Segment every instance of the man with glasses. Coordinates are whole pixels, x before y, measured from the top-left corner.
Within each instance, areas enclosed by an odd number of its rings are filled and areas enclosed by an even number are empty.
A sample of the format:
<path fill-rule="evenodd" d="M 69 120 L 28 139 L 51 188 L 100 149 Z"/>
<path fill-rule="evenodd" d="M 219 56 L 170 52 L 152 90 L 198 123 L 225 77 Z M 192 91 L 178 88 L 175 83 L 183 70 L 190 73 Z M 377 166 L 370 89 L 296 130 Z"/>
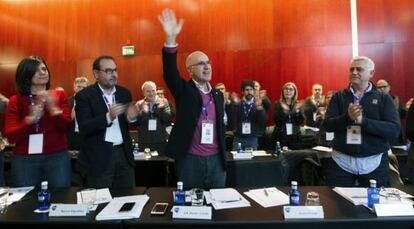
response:
<path fill-rule="evenodd" d="M 165 9 L 159 17 L 161 23 L 166 34 L 166 39 L 162 53 L 163 57 L 163 77 L 175 100 L 177 108 L 176 117 L 176 122 L 170 135 L 166 150 L 167 154 L 175 159 L 177 176 L 178 180 L 183 181 L 184 187 L 186 189 L 197 187 L 206 189 L 224 187 L 226 175 L 225 168 L 225 141 L 224 136 L 225 128 L 223 119 L 224 115 L 224 101 L 223 94 L 210 86 L 212 71 L 211 63 L 207 55 L 200 51 L 193 52 L 187 58 L 185 64 L 188 71 L 191 77 L 188 81 L 180 77 L 176 60 L 178 46 L 176 42 L 176 36 L 179 34 L 183 24 L 183 20 L 177 23 L 174 12 L 171 10 Z"/>
<path fill-rule="evenodd" d="M 374 74 L 375 70 L 375 66 L 373 61 L 367 57 L 361 56 L 357 56 L 352 59 L 349 70 L 349 77 L 350 83 L 348 87 L 338 92 L 333 96 L 326 112 L 325 119 L 323 124 L 327 131 L 334 132 L 332 159 L 328 163 L 326 173 L 327 185 L 344 187 L 351 186 L 355 186 L 356 180 L 360 186 L 369 186 L 369 179 L 376 179 L 378 187 L 389 185 L 389 167 L 387 151 L 390 149 L 390 142 L 398 136 L 400 129 L 400 124 L 397 112 L 389 95 L 380 92 L 370 81 Z"/>
<path fill-rule="evenodd" d="M 138 111 L 135 106 L 130 104 L 132 100 L 130 91 L 122 86 L 117 85 L 118 76 L 116 64 L 112 56 L 99 56 L 93 63 L 93 73 L 96 83 L 78 92 L 75 97 L 76 104 L 75 108 L 81 139 L 81 150 L 79 158 L 80 167 L 86 170 L 87 187 L 101 188 L 108 187 L 118 188 L 135 187 L 134 159 L 132 149 L 131 140 L 128 129 L 128 121 L 132 121 L 136 118 Z"/>

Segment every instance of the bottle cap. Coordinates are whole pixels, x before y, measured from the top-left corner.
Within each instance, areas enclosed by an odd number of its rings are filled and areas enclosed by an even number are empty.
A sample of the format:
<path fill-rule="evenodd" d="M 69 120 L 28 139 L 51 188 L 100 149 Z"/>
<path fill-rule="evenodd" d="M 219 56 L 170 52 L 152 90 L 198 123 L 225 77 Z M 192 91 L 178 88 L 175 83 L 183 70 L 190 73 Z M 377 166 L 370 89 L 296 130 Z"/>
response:
<path fill-rule="evenodd" d="M 297 186 L 297 181 L 291 181 L 291 185 L 293 186 Z"/>
<path fill-rule="evenodd" d="M 44 189 L 48 187 L 48 181 L 42 181 L 41 183 L 41 187 Z"/>
<path fill-rule="evenodd" d="M 178 189 L 182 189 L 183 187 L 183 182 L 182 181 L 178 181 L 177 183 L 177 187 Z"/>
<path fill-rule="evenodd" d="M 370 179 L 369 181 L 371 185 L 373 184 L 377 185 L 375 184 L 377 183 L 375 179 Z"/>

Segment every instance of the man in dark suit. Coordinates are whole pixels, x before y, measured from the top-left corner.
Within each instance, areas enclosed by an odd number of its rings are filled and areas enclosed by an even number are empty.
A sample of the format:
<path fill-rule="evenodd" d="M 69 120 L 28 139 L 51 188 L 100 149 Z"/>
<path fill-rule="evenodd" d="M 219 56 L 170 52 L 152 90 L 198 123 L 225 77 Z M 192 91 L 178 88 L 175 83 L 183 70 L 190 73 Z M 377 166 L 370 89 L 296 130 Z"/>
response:
<path fill-rule="evenodd" d="M 163 73 L 164 79 L 175 100 L 176 106 L 176 122 L 172 130 L 167 146 L 166 153 L 176 160 L 176 167 L 178 180 L 183 181 L 185 189 L 196 187 L 207 189 L 213 188 L 224 187 L 226 174 L 225 169 L 225 143 L 224 136 L 225 128 L 223 119 L 224 117 L 224 98 L 221 92 L 211 87 L 210 83 L 211 77 L 211 64 L 207 55 L 199 51 L 194 52 L 189 55 L 186 60 L 186 67 L 192 79 L 188 81 L 180 77 L 176 63 L 177 49 L 176 37 L 180 32 L 183 22 L 177 23 L 174 12 L 168 9 L 163 11 L 159 18 L 167 37 L 163 51 Z"/>
<path fill-rule="evenodd" d="M 94 187 L 98 188 L 107 187 L 122 188 L 135 186 L 134 161 L 132 150 L 131 140 L 128 129 L 128 120 L 133 120 L 136 116 L 138 112 L 136 108 L 130 104 L 132 99 L 130 91 L 122 86 L 116 85 L 118 76 L 116 64 L 114 60 L 111 56 L 101 56 L 96 59 L 93 64 L 93 74 L 96 80 L 95 84 L 88 87 L 76 94 L 76 107 L 75 105 L 76 117 L 79 125 L 80 135 L 82 140 L 80 158 L 80 166 L 85 169 L 88 187 Z"/>

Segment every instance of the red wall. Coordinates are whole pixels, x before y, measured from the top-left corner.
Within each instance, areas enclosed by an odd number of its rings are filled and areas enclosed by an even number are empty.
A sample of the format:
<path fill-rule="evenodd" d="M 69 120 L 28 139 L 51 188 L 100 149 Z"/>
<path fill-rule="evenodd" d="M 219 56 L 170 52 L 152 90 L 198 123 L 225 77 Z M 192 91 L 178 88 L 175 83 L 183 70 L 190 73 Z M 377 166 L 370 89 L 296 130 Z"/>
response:
<path fill-rule="evenodd" d="M 91 63 L 99 54 L 115 55 L 118 65 L 120 78 L 119 83 L 128 87 L 132 91 L 135 100 L 141 97 L 140 86 L 145 80 L 153 80 L 159 85 L 163 86 L 160 54 L 164 36 L 156 16 L 166 7 L 174 9 L 178 16 L 185 19 L 184 28 L 178 39 L 180 46 L 179 66 L 184 74 L 184 56 L 195 50 L 202 50 L 209 55 L 213 63 L 213 83 L 224 82 L 229 90 L 239 92 L 240 81 L 247 78 L 258 80 L 267 91 L 272 101 L 279 98 L 281 85 L 288 81 L 296 82 L 300 91 L 299 97 L 303 98 L 310 94 L 311 85 L 315 82 L 323 83 L 325 91 L 343 88 L 348 82 L 347 72 L 349 61 L 352 55 L 351 46 L 350 0 L 164 0 L 119 0 L 115 1 L 99 0 L 27 0 L 23 1 L 0 1 L 0 92 L 9 96 L 14 93 L 14 72 L 18 62 L 27 55 L 35 54 L 45 57 L 51 70 L 53 87 L 63 86 L 69 94 L 73 94 L 72 81 L 77 75 L 85 75 L 93 81 L 91 71 Z M 412 78 L 414 67 L 410 62 L 414 56 L 414 0 L 357 0 L 358 14 L 358 26 L 360 38 L 360 54 L 372 57 L 378 66 L 376 80 L 380 77 L 389 80 L 393 90 L 404 100 L 414 95 L 409 88 L 414 83 Z M 121 46 L 128 44 L 136 45 L 136 55 L 132 57 L 122 57 Z"/>

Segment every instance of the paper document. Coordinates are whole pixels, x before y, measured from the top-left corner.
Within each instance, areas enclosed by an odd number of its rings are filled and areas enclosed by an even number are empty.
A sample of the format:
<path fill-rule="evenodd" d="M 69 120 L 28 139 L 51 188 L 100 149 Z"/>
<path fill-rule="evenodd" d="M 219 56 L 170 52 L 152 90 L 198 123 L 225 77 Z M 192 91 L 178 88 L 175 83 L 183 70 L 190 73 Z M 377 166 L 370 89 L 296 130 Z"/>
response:
<path fill-rule="evenodd" d="M 112 200 L 112 197 L 110 192 L 108 188 L 101 188 L 103 189 L 98 189 L 96 190 L 96 194 L 94 204 L 96 205 L 109 202 Z M 80 192 L 77 192 L 77 204 L 81 204 L 82 202 L 82 200 Z"/>
<path fill-rule="evenodd" d="M 211 189 L 210 192 L 210 196 L 212 203 L 213 206 L 216 210 L 223 209 L 233 208 L 248 207 L 250 206 L 250 202 L 245 199 L 238 191 L 232 188 L 224 188 L 222 189 Z"/>
<path fill-rule="evenodd" d="M 265 208 L 270 207 L 284 205 L 289 204 L 289 196 L 274 187 L 270 187 L 272 188 L 255 189 L 247 191 L 249 192 L 244 192 L 245 195 L 252 199 Z"/>
<path fill-rule="evenodd" d="M 19 201 L 20 200 L 28 193 L 35 188 L 33 187 L 35 186 L 30 186 L 26 187 L 22 187 L 14 188 L 10 188 L 9 193 L 8 199 L 7 200 L 7 204 L 10 205 L 15 202 Z"/>
<path fill-rule="evenodd" d="M 112 199 L 104 209 L 102 209 L 101 213 L 100 211 L 96 217 L 96 220 L 109 220 L 126 219 L 139 218 L 145 205 L 148 201 L 149 199 L 148 195 L 144 194 L 145 195 L 137 195 L 120 197 L 116 197 Z M 131 210 L 129 211 L 124 212 L 120 212 L 120 210 L 123 205 L 124 204 L 129 202 L 135 202 L 135 204 Z"/>
<path fill-rule="evenodd" d="M 359 187 L 336 187 L 332 189 L 343 197 L 351 202 L 355 205 L 363 205 L 367 206 L 367 188 Z M 414 202 L 408 199 L 414 197 L 402 191 L 395 188 L 382 188 L 380 192 L 380 204 L 404 203 L 412 203 Z"/>
<path fill-rule="evenodd" d="M 321 146 L 316 146 L 311 149 L 324 152 L 332 152 L 333 149 L 329 147 Z"/>

